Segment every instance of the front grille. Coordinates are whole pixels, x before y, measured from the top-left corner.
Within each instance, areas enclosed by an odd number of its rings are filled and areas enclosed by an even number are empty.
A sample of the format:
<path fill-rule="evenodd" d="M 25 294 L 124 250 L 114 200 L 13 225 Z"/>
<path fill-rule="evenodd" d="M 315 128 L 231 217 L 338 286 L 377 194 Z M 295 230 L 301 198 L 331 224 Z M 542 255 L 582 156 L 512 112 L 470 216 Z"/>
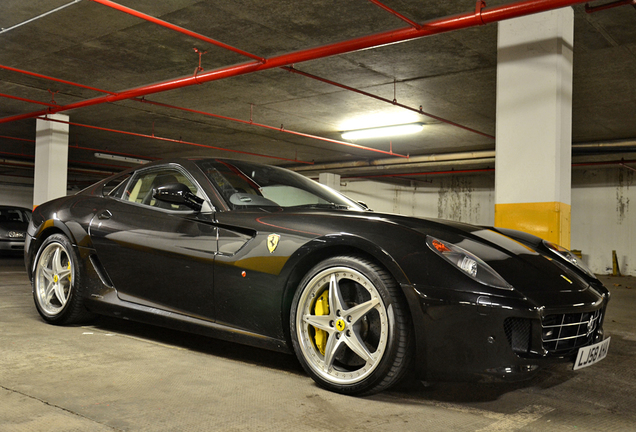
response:
<path fill-rule="evenodd" d="M 587 345 L 591 343 L 601 322 L 601 310 L 590 312 L 548 315 L 542 319 L 542 340 L 544 349 L 552 353 L 566 353 L 579 347 Z"/>
<path fill-rule="evenodd" d="M 526 353 L 530 350 L 531 320 L 527 319 L 510 317 L 505 319 L 504 324 L 504 329 L 508 342 L 515 353 Z"/>

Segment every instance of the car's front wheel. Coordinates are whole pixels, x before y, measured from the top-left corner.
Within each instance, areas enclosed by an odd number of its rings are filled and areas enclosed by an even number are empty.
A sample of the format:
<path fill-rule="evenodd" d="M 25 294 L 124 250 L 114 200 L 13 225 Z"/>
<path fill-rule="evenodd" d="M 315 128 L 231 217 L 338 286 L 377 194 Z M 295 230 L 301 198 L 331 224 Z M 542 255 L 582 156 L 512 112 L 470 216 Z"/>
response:
<path fill-rule="evenodd" d="M 307 372 L 321 387 L 344 394 L 356 395 L 369 394 L 384 390 L 397 382 L 407 370 L 411 357 L 411 327 L 409 315 L 402 292 L 390 274 L 383 268 L 367 260 L 351 256 L 342 256 L 325 260 L 310 270 L 301 283 L 292 303 L 290 323 L 293 346 L 299 360 Z"/>
<path fill-rule="evenodd" d="M 68 238 L 61 234 L 53 234 L 46 239 L 39 249 L 34 262 L 32 283 L 34 300 L 37 310 L 44 320 L 52 324 L 71 324 L 81 322 L 93 317 L 85 308 L 81 297 L 82 283 L 77 256 Z"/>

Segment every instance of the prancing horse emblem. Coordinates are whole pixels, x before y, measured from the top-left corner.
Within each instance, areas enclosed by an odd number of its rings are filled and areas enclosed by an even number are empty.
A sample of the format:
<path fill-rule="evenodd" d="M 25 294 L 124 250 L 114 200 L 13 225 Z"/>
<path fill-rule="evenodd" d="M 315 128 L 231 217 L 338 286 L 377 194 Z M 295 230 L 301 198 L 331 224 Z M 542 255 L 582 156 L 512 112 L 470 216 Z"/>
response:
<path fill-rule="evenodd" d="M 276 249 L 278 245 L 280 237 L 280 235 L 276 234 L 270 234 L 268 237 L 267 242 L 267 246 L 270 253 L 273 253 Z"/>

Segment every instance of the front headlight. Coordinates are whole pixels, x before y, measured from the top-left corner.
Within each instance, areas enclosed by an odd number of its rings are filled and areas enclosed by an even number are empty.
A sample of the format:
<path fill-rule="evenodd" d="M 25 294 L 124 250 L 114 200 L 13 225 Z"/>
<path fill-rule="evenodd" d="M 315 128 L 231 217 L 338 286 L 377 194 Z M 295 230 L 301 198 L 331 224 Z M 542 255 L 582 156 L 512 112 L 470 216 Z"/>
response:
<path fill-rule="evenodd" d="M 592 271 L 576 256 L 569 250 L 563 247 L 553 243 L 546 240 L 543 240 L 544 245 L 553 253 L 559 256 L 563 259 L 567 261 L 582 271 L 592 278 L 596 279 L 596 277 Z"/>
<path fill-rule="evenodd" d="M 427 243 L 430 248 L 440 256 L 455 266 L 477 282 L 493 287 L 512 291 L 513 287 L 503 279 L 500 275 L 481 259 L 464 249 L 456 245 L 428 236 L 427 237 Z"/>

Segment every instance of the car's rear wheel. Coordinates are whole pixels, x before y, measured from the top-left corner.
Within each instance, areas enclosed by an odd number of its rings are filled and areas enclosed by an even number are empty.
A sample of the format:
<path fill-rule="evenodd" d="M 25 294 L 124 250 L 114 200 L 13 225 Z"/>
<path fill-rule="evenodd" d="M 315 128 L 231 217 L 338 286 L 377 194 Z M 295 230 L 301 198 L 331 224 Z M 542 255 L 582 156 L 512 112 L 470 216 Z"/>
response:
<path fill-rule="evenodd" d="M 385 389 L 396 383 L 406 373 L 411 357 L 412 341 L 410 318 L 401 290 L 388 272 L 372 262 L 357 257 L 343 256 L 325 260 L 310 270 L 301 283 L 292 303 L 290 323 L 293 346 L 299 360 L 309 375 L 322 387 L 344 394 L 358 395 L 374 393 Z"/>
<path fill-rule="evenodd" d="M 85 308 L 81 297 L 82 283 L 77 256 L 68 238 L 61 234 L 53 234 L 44 241 L 37 253 L 33 270 L 33 294 L 37 310 L 45 321 L 54 324 L 71 324 L 85 321 L 93 317 Z"/>

